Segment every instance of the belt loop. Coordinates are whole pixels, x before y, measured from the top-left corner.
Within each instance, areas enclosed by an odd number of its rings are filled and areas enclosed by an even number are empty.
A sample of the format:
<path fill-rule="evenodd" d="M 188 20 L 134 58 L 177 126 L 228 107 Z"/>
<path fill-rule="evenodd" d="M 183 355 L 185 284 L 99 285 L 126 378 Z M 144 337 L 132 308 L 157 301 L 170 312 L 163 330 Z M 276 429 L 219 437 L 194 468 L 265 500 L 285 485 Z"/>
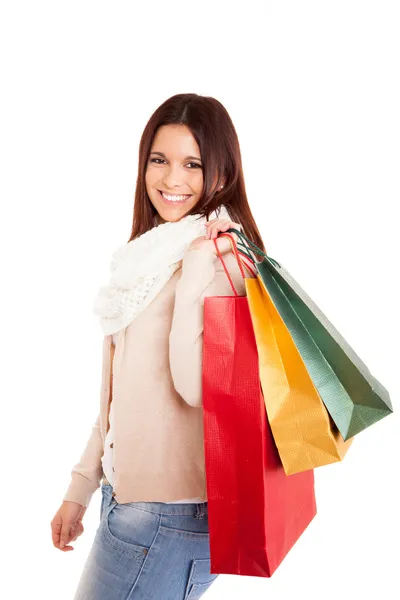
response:
<path fill-rule="evenodd" d="M 203 503 L 196 503 L 196 511 L 194 515 L 196 519 L 197 518 L 200 519 L 200 518 L 204 518 L 205 514 L 205 504 Z"/>

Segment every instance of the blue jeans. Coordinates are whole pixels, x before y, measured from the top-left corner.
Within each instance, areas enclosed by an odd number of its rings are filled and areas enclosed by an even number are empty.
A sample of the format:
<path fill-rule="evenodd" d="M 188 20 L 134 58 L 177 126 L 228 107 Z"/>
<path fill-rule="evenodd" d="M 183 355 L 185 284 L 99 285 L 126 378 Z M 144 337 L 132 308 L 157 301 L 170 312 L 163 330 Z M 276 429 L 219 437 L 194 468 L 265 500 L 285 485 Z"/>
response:
<path fill-rule="evenodd" d="M 135 502 L 119 504 L 112 495 L 112 486 L 102 482 L 101 487 L 102 496 L 100 522 L 93 544 L 83 569 L 74 600 L 198 600 L 219 575 L 210 573 L 210 560 L 207 503 L 189 503 Z"/>

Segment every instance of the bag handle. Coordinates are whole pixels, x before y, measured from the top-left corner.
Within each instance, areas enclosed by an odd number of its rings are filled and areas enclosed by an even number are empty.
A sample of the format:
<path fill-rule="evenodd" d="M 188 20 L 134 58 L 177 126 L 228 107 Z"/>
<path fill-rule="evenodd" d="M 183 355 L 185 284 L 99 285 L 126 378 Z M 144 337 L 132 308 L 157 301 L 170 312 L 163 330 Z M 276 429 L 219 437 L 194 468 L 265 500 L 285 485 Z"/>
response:
<path fill-rule="evenodd" d="M 250 272 L 253 277 L 257 277 L 257 270 L 250 267 L 242 257 L 246 257 L 247 259 L 251 261 L 252 266 L 254 266 L 254 262 L 248 254 L 239 249 L 238 249 L 236 241 L 231 234 L 224 232 L 220 235 L 228 238 L 233 252 L 238 260 L 240 260 L 241 264 Z"/>
<path fill-rule="evenodd" d="M 244 262 L 239 256 L 239 252 L 236 246 L 235 241 L 232 235 L 228 233 L 222 232 L 217 238 L 213 238 L 213 241 L 216 248 L 217 254 L 222 264 L 231 286 L 235 296 L 239 296 L 237 292 L 231 277 L 221 253 L 218 247 L 217 242 L 218 237 L 226 237 L 229 239 L 231 246 L 239 267 L 241 273 L 244 280 L 246 278 L 243 267 L 243 265 L 247 267 L 254 277 L 256 277 L 256 273 L 247 265 Z"/>
<path fill-rule="evenodd" d="M 281 265 L 274 259 L 269 256 L 265 253 L 255 244 L 241 231 L 235 228 L 229 228 L 226 232 L 232 232 L 236 233 L 238 237 L 242 240 L 244 238 L 251 247 L 253 248 L 255 253 L 261 255 L 266 258 L 276 266 L 281 269 Z M 247 250 L 246 245 L 241 241 L 236 243 L 243 246 Z M 252 261 L 254 265 L 256 262 L 250 255 L 246 253 L 246 254 Z"/>

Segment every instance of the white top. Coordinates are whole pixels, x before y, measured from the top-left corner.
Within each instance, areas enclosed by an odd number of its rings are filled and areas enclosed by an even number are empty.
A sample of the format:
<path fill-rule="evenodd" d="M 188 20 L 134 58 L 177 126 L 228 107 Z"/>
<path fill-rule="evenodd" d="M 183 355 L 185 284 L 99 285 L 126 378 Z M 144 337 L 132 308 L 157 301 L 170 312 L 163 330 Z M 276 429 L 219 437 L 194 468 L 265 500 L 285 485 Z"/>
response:
<path fill-rule="evenodd" d="M 113 456 L 113 448 L 111 445 L 113 442 L 113 403 L 111 400 L 109 415 L 109 422 L 110 426 L 105 438 L 104 451 L 102 458 L 102 465 L 103 471 L 109 483 L 113 486 L 114 479 Z M 196 497 L 198 498 L 185 499 L 177 500 L 173 502 L 167 502 L 170 503 L 195 503 L 202 502 L 202 498 Z M 113 334 L 112 338 L 114 345 L 116 344 L 119 332 Z"/>

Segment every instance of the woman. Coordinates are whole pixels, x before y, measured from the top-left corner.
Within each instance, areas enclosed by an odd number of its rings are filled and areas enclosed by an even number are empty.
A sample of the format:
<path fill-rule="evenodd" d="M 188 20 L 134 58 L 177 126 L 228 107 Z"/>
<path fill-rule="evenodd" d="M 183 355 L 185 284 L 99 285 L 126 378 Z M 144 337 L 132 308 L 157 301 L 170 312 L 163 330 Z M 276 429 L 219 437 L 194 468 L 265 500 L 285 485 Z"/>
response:
<path fill-rule="evenodd" d="M 110 283 L 99 290 L 94 306 L 104 332 L 100 411 L 80 461 L 72 469 L 70 482 L 60 507 L 51 523 L 53 544 L 64 552 L 74 550 L 70 544 L 83 532 L 82 518 L 94 492 L 101 485 L 102 497 L 100 523 L 76 592 L 75 600 L 113 600 L 155 598 L 162 600 L 193 600 L 201 597 L 218 575 L 210 573 L 210 563 L 201 389 L 203 306 L 205 296 L 234 295 L 224 268 L 224 262 L 240 295 L 245 295 L 244 281 L 228 239 L 217 235 L 231 227 L 239 228 L 256 244 L 265 250 L 247 201 L 238 140 L 233 124 L 225 108 L 215 99 L 194 94 L 179 94 L 168 99 L 151 116 L 140 141 L 138 175 L 130 240 L 113 254 Z M 217 255 L 216 243 L 224 261 Z"/>

